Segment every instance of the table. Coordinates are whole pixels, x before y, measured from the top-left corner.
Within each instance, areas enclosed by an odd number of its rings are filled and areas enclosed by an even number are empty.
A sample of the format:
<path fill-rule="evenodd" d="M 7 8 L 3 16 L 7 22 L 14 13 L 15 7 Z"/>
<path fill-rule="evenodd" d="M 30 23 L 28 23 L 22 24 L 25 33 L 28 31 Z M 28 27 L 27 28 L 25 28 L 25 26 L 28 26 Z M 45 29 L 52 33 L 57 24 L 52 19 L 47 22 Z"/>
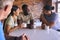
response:
<path fill-rule="evenodd" d="M 18 29 L 13 32 L 9 33 L 10 36 L 12 36 L 16 37 L 14 36 L 18 37 L 22 35 L 24 33 L 26 33 L 30 40 L 60 40 L 60 36 L 59 32 L 52 29 L 49 29 L 49 31 L 45 30 L 37 29 Z"/>

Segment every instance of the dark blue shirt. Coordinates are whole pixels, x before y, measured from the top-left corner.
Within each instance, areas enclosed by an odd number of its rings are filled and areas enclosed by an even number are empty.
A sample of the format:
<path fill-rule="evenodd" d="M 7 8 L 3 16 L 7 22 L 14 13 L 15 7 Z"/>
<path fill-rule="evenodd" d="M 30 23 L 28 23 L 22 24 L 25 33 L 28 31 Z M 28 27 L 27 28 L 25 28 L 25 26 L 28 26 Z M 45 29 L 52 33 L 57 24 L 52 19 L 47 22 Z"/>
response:
<path fill-rule="evenodd" d="M 57 14 L 53 13 L 50 15 L 49 16 L 44 14 L 45 19 L 49 22 L 55 22 L 57 18 Z"/>
<path fill-rule="evenodd" d="M 55 22 L 55 25 L 51 28 L 57 30 L 59 27 L 57 22 L 58 18 L 58 15 L 54 13 L 52 13 L 52 14 L 48 16 L 49 15 L 44 14 L 45 19 L 49 22 Z"/>

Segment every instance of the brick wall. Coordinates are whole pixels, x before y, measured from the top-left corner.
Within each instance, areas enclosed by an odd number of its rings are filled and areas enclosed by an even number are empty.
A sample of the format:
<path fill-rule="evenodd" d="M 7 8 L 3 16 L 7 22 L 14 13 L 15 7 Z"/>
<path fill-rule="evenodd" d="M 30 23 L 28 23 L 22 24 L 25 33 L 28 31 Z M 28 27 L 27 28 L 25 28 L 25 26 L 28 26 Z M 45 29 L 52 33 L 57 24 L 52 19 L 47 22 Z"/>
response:
<path fill-rule="evenodd" d="M 24 4 L 30 5 L 29 6 L 29 7 L 33 16 L 33 18 L 39 18 L 41 13 L 42 13 L 42 9 L 44 5 L 48 4 L 51 5 L 51 0 L 15 0 L 14 5 L 16 5 L 20 7 L 21 10 L 21 6 Z"/>

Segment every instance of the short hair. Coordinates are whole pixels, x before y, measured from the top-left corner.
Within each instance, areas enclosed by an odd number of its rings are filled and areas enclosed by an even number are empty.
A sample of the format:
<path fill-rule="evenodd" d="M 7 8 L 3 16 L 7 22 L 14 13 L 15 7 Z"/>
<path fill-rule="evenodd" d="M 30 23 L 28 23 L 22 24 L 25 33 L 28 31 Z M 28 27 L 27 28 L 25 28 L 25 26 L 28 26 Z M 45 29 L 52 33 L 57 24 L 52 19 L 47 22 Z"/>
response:
<path fill-rule="evenodd" d="M 27 8 L 28 6 L 29 5 L 25 4 L 21 6 L 23 7 L 22 8 L 23 10 Z"/>
<path fill-rule="evenodd" d="M 44 7 L 45 10 L 54 10 L 54 6 L 46 5 Z"/>
<path fill-rule="evenodd" d="M 11 4 L 14 0 L 0 0 L 0 9 L 6 6 L 7 5 Z"/>

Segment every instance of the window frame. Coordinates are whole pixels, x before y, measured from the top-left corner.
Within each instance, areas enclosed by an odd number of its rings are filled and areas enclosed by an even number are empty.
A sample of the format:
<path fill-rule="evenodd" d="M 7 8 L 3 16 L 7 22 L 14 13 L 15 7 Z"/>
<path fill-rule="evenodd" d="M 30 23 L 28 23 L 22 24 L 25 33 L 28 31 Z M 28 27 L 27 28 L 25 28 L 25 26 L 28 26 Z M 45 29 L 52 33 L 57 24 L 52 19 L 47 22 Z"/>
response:
<path fill-rule="evenodd" d="M 57 0 L 56 5 L 56 11 L 58 14 L 58 5 L 60 2 L 60 1 Z"/>

